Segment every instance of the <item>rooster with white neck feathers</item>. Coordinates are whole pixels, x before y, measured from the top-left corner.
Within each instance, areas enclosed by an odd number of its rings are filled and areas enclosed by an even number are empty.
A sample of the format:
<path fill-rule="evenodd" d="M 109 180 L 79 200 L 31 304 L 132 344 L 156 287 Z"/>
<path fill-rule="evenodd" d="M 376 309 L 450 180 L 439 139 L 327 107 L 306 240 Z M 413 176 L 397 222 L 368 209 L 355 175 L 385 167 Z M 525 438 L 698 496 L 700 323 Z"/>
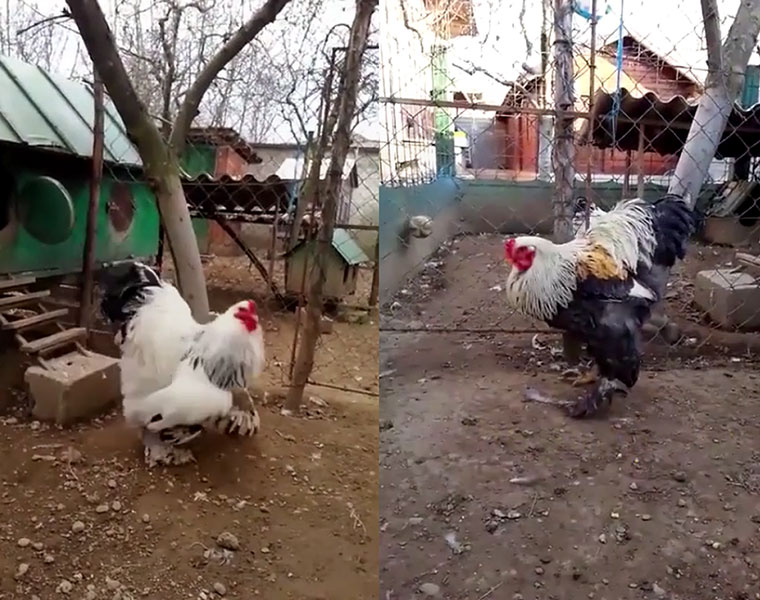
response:
<path fill-rule="evenodd" d="M 540 237 L 522 236 L 508 239 L 505 243 L 505 259 L 511 266 L 506 285 L 506 294 L 509 305 L 527 316 L 541 320 L 584 341 L 599 370 L 600 379 L 592 390 L 573 405 L 570 414 L 575 417 L 589 416 L 608 406 L 616 392 L 624 395 L 637 382 L 640 366 L 640 328 L 649 317 L 652 307 L 663 297 L 670 267 L 685 256 L 685 246 L 694 228 L 694 216 L 687 203 L 679 197 L 667 195 L 651 204 L 640 199 L 624 200 L 607 213 L 595 209 L 587 229 L 579 228 L 574 239 L 559 245 Z"/>

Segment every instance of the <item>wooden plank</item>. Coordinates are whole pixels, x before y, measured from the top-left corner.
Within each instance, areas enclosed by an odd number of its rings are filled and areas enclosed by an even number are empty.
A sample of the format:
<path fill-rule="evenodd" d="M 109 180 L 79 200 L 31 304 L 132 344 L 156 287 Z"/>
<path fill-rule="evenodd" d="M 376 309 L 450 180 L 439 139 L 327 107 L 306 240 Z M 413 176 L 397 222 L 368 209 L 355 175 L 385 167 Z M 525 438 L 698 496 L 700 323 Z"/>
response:
<path fill-rule="evenodd" d="M 36 278 L 32 276 L 28 276 L 26 277 L 20 277 L 16 278 L 4 279 L 0 280 L 0 290 L 10 290 L 15 288 L 22 287 L 36 283 Z"/>
<path fill-rule="evenodd" d="M 20 331 L 25 330 L 45 324 L 54 322 L 58 319 L 67 316 L 70 311 L 67 309 L 63 308 L 12 321 L 8 320 L 7 322 L 0 325 L 0 330 L 15 331 Z"/>
<path fill-rule="evenodd" d="M 33 354 L 45 352 L 59 348 L 86 337 L 86 328 L 77 327 L 59 332 L 55 334 L 48 336 L 22 344 L 21 349 L 25 353 Z"/>
<path fill-rule="evenodd" d="M 14 308 L 22 306 L 36 300 L 50 296 L 50 290 L 40 290 L 42 291 L 33 292 L 17 295 L 13 295 L 5 297 L 0 297 L 0 309 Z"/>

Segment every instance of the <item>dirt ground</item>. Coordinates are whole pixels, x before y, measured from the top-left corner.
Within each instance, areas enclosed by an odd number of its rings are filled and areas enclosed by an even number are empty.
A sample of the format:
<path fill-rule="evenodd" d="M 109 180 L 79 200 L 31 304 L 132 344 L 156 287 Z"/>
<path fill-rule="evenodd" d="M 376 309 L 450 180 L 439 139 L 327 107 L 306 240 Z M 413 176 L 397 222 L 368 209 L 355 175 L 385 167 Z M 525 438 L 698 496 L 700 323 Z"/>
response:
<path fill-rule="evenodd" d="M 628 398 L 615 402 L 607 418 L 574 422 L 553 406 L 522 402 L 526 385 L 557 396 L 573 398 L 582 391 L 561 380 L 558 359 L 551 351 L 560 339 L 547 333 L 531 344 L 532 333 L 505 333 L 488 329 L 533 330 L 537 325 L 506 314 L 498 287 L 504 275 L 499 246 L 491 236 L 457 239 L 388 305 L 381 334 L 380 533 L 381 599 L 406 600 L 428 597 L 455 600 L 703 599 L 742 600 L 760 597 L 760 439 L 755 433 L 760 411 L 756 398 L 760 381 L 754 356 L 739 352 L 722 338 L 684 340 L 676 347 L 649 344 L 641 380 Z M 671 296 L 669 312 L 680 322 L 697 324 L 696 332 L 710 328 L 690 313 L 672 314 L 673 307 L 687 305 L 688 272 L 729 261 L 730 252 L 702 247 L 693 251 Z"/>
<path fill-rule="evenodd" d="M 313 386 L 308 387 L 309 400 L 301 414 L 291 417 L 280 414 L 281 386 L 288 367 L 295 315 L 273 309 L 255 275 L 238 259 L 216 259 L 207 264 L 212 307 L 218 311 L 249 295 L 260 302 L 269 359 L 264 386 L 272 393 L 260 409 L 263 430 L 253 439 L 202 438 L 194 448 L 199 463 L 184 468 L 145 470 L 136 433 L 124 427 L 117 411 L 93 422 L 66 429 L 30 421 L 20 404 L 5 405 L 0 424 L 0 443 L 5 450 L 0 465 L 0 599 L 41 600 L 64 598 L 118 600 L 145 598 L 172 600 L 210 600 L 221 597 L 308 600 L 367 600 L 376 598 L 378 586 L 377 480 L 378 410 L 376 397 Z M 337 323 L 320 350 L 315 380 L 377 392 L 377 321 L 370 319 L 362 323 Z"/>

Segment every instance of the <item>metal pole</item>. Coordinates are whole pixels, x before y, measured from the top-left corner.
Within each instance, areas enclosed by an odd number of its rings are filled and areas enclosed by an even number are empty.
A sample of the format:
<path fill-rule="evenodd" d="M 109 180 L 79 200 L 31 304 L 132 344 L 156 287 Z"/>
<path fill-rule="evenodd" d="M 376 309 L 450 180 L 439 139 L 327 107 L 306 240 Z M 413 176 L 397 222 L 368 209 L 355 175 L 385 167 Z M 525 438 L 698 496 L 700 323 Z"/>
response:
<path fill-rule="evenodd" d="M 644 194 L 644 171 L 645 169 L 644 164 L 645 142 L 645 129 L 643 126 L 639 128 L 639 136 L 637 154 L 637 198 L 643 198 Z"/>
<path fill-rule="evenodd" d="M 589 100 L 588 109 L 589 115 L 593 115 L 593 108 L 596 91 L 595 73 L 596 69 L 595 59 L 596 51 L 597 0 L 592 0 L 591 11 L 590 34 L 591 38 L 590 43 L 589 72 Z M 588 123 L 589 139 L 586 140 L 588 149 L 587 154 L 586 185 L 586 196 L 587 200 L 584 217 L 586 229 L 589 227 L 592 196 L 592 181 L 593 169 L 594 147 L 591 141 L 591 135 L 593 123 L 590 117 Z"/>
<path fill-rule="evenodd" d="M 93 131 L 92 165 L 83 259 L 83 276 L 80 303 L 79 325 L 89 329 L 93 290 L 96 242 L 96 233 L 99 199 L 103 169 L 104 123 L 104 85 L 97 72 L 94 70 L 93 89 L 94 112 Z"/>

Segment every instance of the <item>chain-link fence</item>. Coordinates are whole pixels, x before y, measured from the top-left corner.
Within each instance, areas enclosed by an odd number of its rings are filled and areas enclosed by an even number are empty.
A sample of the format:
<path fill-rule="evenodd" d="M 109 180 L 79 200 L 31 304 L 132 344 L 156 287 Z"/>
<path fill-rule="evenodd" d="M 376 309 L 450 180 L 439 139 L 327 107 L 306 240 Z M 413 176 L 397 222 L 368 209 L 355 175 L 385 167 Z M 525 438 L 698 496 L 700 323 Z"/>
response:
<path fill-rule="evenodd" d="M 268 382 L 290 385 L 297 346 L 303 343 L 304 306 L 314 277 L 319 232 L 327 225 L 322 214 L 333 162 L 332 147 L 344 87 L 346 55 L 355 3 L 293 2 L 215 75 L 199 106 L 187 135 L 181 138 L 178 167 L 204 269 L 211 309 L 220 313 L 242 298 L 253 297 L 261 307 L 266 335 Z M 143 143 L 123 110 L 123 98 L 106 84 L 99 132 L 93 108 L 96 87 L 84 37 L 70 12 L 32 2 L 20 2 L 10 14 L 2 43 L 4 67 L 18 87 L 10 92 L 33 97 L 41 130 L 50 134 L 41 151 L 28 150 L 31 171 L 58 179 L 66 192 L 61 211 L 70 208 L 72 227 L 58 242 L 60 252 L 53 257 L 42 242 L 29 242 L 28 259 L 18 270 L 73 274 L 67 286 L 76 302 L 90 186 L 97 181 L 94 255 L 97 265 L 130 257 L 157 262 L 165 279 L 177 280 L 167 235 L 160 222 L 158 198 L 167 188 L 149 169 Z M 310 383 L 377 395 L 377 326 L 372 307 L 376 304 L 379 147 L 377 140 L 377 48 L 372 45 L 376 32 L 370 31 L 369 48 L 364 52 L 349 145 L 338 190 L 331 250 L 326 260 L 322 297 L 325 307 Z M 237 35 L 234 31 L 263 6 L 264 2 L 146 2 L 134 0 L 101 5 L 129 82 L 164 141 L 172 140 L 195 86 L 221 48 Z M 98 173 L 97 141 L 102 135 L 102 175 Z M 318 192 L 307 193 L 309 179 Z"/>
<path fill-rule="evenodd" d="M 630 7 L 604 1 L 480 2 L 466 0 L 447 2 L 389 0 L 382 8 L 381 112 L 386 135 L 381 155 L 383 217 L 380 229 L 384 330 L 525 333 L 522 344 L 537 346 L 549 326 L 508 309 L 505 297 L 504 237 L 536 234 L 564 242 L 622 199 L 640 197 L 652 202 L 670 191 L 679 193 L 677 168 L 700 102 L 709 86 L 706 30 L 698 4 L 687 2 Z M 650 352 L 681 358 L 721 354 L 742 360 L 757 347 L 760 231 L 756 169 L 759 57 L 753 51 L 734 107 L 711 162 L 696 201 L 697 228 L 685 260 L 676 264 L 660 307 L 645 328 Z M 723 38 L 727 37 L 736 6 L 721 6 Z M 726 77 L 727 63 L 712 77 Z"/>

